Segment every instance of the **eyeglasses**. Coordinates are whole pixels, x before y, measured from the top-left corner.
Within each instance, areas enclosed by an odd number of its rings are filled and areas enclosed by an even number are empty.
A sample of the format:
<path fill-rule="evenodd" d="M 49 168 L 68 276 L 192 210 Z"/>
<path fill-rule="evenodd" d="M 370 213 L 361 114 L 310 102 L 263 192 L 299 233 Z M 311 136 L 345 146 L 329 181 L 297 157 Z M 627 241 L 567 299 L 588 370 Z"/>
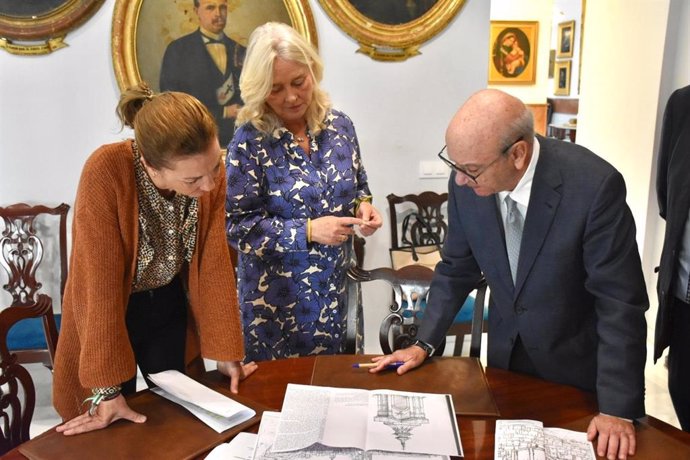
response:
<path fill-rule="evenodd" d="M 442 149 L 437 155 L 447 166 L 456 171 L 462 174 L 472 180 L 473 182 L 478 183 L 477 180 L 481 174 L 485 172 L 494 164 L 500 159 L 504 157 L 507 152 L 516 144 L 522 140 L 524 140 L 522 136 L 516 140 L 503 149 L 498 157 L 494 160 L 485 166 L 478 172 L 476 174 L 472 174 L 467 171 L 463 168 L 457 165 L 448 158 L 444 153 L 447 147 L 445 144 Z"/>

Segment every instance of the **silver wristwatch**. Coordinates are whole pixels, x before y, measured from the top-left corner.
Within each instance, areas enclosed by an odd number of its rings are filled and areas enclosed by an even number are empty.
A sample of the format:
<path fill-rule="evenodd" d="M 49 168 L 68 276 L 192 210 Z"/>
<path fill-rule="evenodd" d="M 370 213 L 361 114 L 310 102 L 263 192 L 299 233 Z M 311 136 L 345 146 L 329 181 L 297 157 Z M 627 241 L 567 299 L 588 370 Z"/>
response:
<path fill-rule="evenodd" d="M 411 344 L 415 345 L 421 348 L 427 353 L 427 357 L 431 357 L 435 351 L 435 348 L 431 345 L 425 342 L 420 340 L 417 340 Z"/>

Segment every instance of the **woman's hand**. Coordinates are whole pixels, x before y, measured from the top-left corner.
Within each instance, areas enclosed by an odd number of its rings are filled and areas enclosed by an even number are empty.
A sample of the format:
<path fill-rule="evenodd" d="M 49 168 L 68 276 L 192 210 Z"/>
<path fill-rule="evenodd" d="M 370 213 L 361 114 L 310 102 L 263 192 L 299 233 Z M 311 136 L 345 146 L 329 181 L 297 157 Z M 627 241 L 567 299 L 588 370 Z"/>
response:
<path fill-rule="evenodd" d="M 217 361 L 217 370 L 224 375 L 230 377 L 231 383 L 230 388 L 232 393 L 238 394 L 239 382 L 243 380 L 253 373 L 259 367 L 254 361 L 245 364 L 239 361 Z"/>
<path fill-rule="evenodd" d="M 92 417 L 88 411 L 57 427 L 56 431 L 68 436 L 83 433 L 100 429 L 107 427 L 113 422 L 120 419 L 128 420 L 137 423 L 144 423 L 146 420 L 146 416 L 131 410 L 122 394 L 117 397 L 108 401 L 101 401 L 97 407 L 95 413 Z"/>
<path fill-rule="evenodd" d="M 358 207 L 356 217 L 364 221 L 359 226 L 360 233 L 364 236 L 371 236 L 376 230 L 382 226 L 383 222 L 380 214 L 372 204 L 367 202 L 361 202 Z"/>
<path fill-rule="evenodd" d="M 334 246 L 341 245 L 347 241 L 350 235 L 354 234 L 354 225 L 362 226 L 365 222 L 361 219 L 350 217 L 326 216 L 311 220 L 311 241 L 314 242 Z"/>

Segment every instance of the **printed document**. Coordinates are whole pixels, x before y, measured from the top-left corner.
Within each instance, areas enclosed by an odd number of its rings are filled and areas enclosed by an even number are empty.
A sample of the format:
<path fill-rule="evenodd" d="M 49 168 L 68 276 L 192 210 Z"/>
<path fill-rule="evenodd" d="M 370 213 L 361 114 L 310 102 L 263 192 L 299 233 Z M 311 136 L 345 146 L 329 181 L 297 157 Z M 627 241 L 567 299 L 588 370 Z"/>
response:
<path fill-rule="evenodd" d="M 332 448 L 351 448 L 370 451 L 462 456 L 462 448 L 451 395 L 381 390 L 373 391 L 289 384 L 284 399 L 283 408 L 272 448 L 274 452 L 284 452 L 300 450 L 318 444 Z"/>
<path fill-rule="evenodd" d="M 495 452 L 494 459 L 499 460 L 510 460 L 518 458 L 527 458 L 537 460 L 569 460 L 573 459 L 586 460 L 596 460 L 592 444 L 587 439 L 586 433 L 557 428 L 543 428 L 542 422 L 531 420 L 497 420 L 495 434 Z"/>
<path fill-rule="evenodd" d="M 155 393 L 186 408 L 194 415 L 217 432 L 220 433 L 241 423 L 255 416 L 255 411 L 199 383 L 176 370 L 169 370 L 147 376 L 159 387 L 150 389 Z"/>
<path fill-rule="evenodd" d="M 258 438 L 254 452 L 254 460 L 297 460 L 301 459 L 316 460 L 338 460 L 351 459 L 362 460 L 363 458 L 371 460 L 450 460 L 449 456 L 377 451 L 369 451 L 364 455 L 362 449 L 329 447 L 318 443 L 304 449 L 287 452 L 273 452 L 273 444 L 280 420 L 281 413 L 275 412 L 264 412 L 262 418 L 258 433 Z"/>

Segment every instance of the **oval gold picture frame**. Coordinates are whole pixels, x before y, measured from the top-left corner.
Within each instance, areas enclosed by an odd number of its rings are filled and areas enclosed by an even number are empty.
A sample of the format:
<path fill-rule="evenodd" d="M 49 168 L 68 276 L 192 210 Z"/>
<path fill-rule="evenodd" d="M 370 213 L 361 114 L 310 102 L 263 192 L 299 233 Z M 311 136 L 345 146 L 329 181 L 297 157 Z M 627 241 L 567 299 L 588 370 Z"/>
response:
<path fill-rule="evenodd" d="M 196 30 L 196 21 L 193 10 L 193 0 L 116 0 L 113 17 L 112 30 L 112 56 L 115 75 L 121 91 L 145 79 L 154 89 L 158 91 L 158 74 L 164 51 L 168 43 L 182 34 Z M 230 28 L 234 23 L 237 29 L 228 35 L 244 46 L 252 29 L 264 22 L 275 21 L 288 23 L 318 48 L 318 42 L 315 24 L 308 0 L 237 0 L 229 2 L 228 21 Z"/>
<path fill-rule="evenodd" d="M 464 4 L 466 0 L 438 0 L 428 11 L 412 21 L 394 25 L 387 24 L 371 19 L 361 12 L 348 0 L 318 0 L 329 17 L 345 32 L 359 43 L 360 47 L 357 51 L 367 55 L 376 60 L 383 61 L 402 61 L 419 54 L 419 49 L 422 44 L 432 38 L 447 26 Z"/>
<path fill-rule="evenodd" d="M 55 4 L 55 6 L 35 15 L 25 16 L 13 14 L 13 12 L 0 10 L 0 48 L 13 54 L 26 55 L 38 55 L 50 53 L 67 45 L 64 41 L 66 34 L 88 20 L 103 4 L 105 0 L 66 0 Z M 44 41 L 42 44 L 34 44 L 30 42 Z"/>

